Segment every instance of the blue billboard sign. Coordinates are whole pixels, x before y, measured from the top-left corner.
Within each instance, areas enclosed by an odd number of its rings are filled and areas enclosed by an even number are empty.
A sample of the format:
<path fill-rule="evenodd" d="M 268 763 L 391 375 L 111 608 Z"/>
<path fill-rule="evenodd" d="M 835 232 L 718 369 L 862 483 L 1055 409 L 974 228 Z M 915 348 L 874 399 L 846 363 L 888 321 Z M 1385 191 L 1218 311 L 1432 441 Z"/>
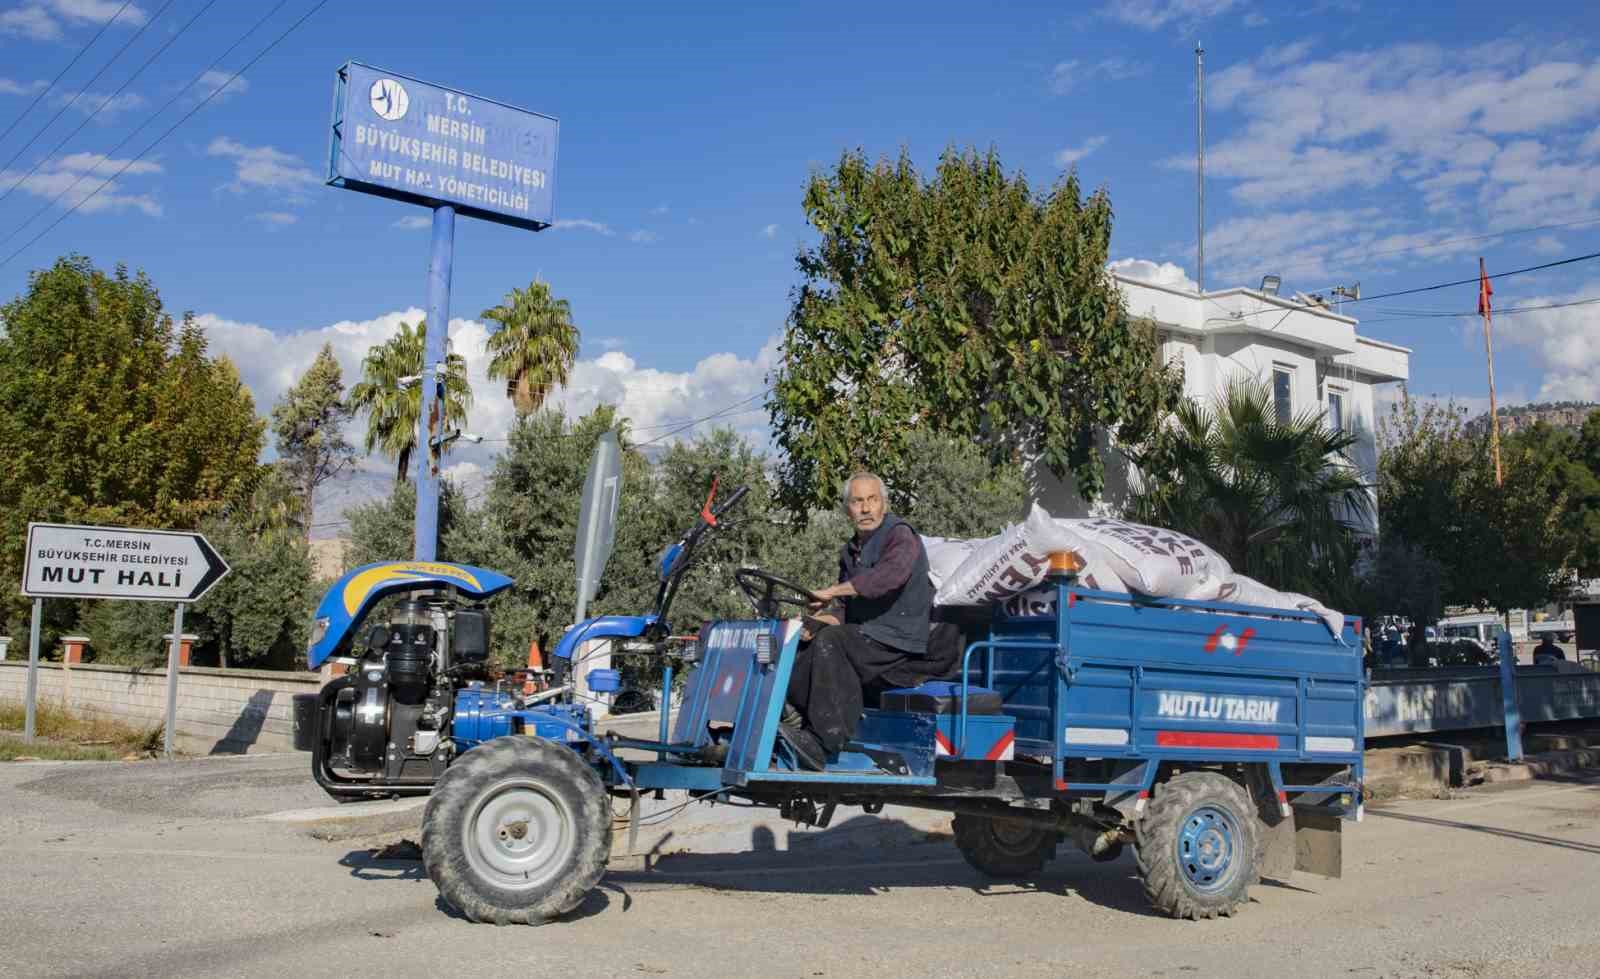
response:
<path fill-rule="evenodd" d="M 337 70 L 328 184 L 431 207 L 447 204 L 461 214 L 531 230 L 547 228 L 554 220 L 554 184 L 559 124 L 554 118 L 351 61 Z"/>

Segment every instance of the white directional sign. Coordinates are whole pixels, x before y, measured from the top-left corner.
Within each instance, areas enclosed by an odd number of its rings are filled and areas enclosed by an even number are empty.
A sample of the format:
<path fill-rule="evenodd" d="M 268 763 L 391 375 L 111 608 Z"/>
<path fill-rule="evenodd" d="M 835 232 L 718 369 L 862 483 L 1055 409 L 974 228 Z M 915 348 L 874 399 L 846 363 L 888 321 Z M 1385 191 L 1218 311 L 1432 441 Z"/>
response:
<path fill-rule="evenodd" d="M 22 593 L 34 598 L 83 598 L 186 602 L 197 600 L 230 570 L 226 564 L 200 533 L 87 526 L 29 523 Z"/>

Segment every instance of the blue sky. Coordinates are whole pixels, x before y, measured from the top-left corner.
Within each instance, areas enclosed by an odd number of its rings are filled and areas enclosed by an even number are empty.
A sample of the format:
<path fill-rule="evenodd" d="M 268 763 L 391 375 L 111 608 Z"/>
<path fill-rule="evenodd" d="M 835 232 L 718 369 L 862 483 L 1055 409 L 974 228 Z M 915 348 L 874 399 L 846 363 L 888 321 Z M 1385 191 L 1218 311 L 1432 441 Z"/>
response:
<path fill-rule="evenodd" d="M 759 392 L 794 281 L 793 252 L 809 239 L 799 203 L 805 176 L 854 146 L 878 156 L 906 147 L 925 170 L 947 144 L 997 147 L 1006 163 L 1044 188 L 1075 162 L 1087 187 L 1108 186 L 1118 214 L 1112 257 L 1173 264 L 1194 277 L 1193 46 L 1207 47 L 1208 287 L 1254 284 L 1268 271 L 1307 291 L 1359 280 L 1366 294 L 1472 276 L 1480 252 L 1497 271 L 1600 249 L 1600 9 L 1591 3 L 1423 4 L 1193 0 L 1035 4 L 362 4 L 334 0 L 94 200 L 0 268 L 0 297 L 21 292 L 28 273 L 69 250 L 147 270 L 172 308 L 203 314 L 217 348 L 236 357 L 264 410 L 324 340 L 334 340 L 351 376 L 363 350 L 424 304 L 425 210 L 321 185 L 334 70 L 353 58 L 560 117 L 556 228 L 537 234 L 461 220 L 452 307 L 458 350 L 482 337 L 477 313 L 538 274 L 570 301 L 585 341 L 569 404 L 620 397 L 642 427 L 698 416 Z M 137 0 L 0 144 L 0 214 L 1 259 L 61 214 L 49 200 L 87 171 L 67 205 L 101 181 L 104 154 L 175 94 L 179 103 L 113 157 L 125 160 L 197 101 L 183 86 L 271 7 L 267 3 Z M 1498 377 L 1508 398 L 1600 397 L 1600 346 L 1588 339 L 1600 305 L 1536 311 L 1497 320 Z M 120 0 L 0 0 L 0 128 L 10 123 L 120 5 Z M 1481 343 L 1473 320 L 1397 318 L 1417 310 L 1471 311 L 1475 290 L 1468 288 L 1355 306 L 1365 333 L 1413 347 L 1413 391 L 1482 398 Z M 1600 262 L 1497 283 L 1501 307 L 1600 297 Z M 291 0 L 219 67 L 231 73 L 314 3 Z M 196 22 L 59 151 L 57 144 L 197 12 Z M 1418 250 L 1429 242 L 1588 219 L 1595 223 Z M 510 416 L 501 399 L 482 389 L 476 425 L 492 435 Z M 143 26 L 143 34 L 92 86 L 88 79 Z M 763 418 L 755 412 L 731 417 L 756 432 Z"/>

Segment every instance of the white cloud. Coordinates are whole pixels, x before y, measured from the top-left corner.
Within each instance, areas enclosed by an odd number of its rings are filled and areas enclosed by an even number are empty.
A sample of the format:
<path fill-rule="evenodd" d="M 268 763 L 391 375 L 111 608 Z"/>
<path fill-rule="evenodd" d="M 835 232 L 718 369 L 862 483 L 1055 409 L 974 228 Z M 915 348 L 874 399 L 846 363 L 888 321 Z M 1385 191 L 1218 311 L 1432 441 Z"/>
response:
<path fill-rule="evenodd" d="M 670 209 L 668 204 L 663 203 L 651 209 L 651 215 L 662 216 L 669 214 Z"/>
<path fill-rule="evenodd" d="M 779 228 L 778 224 L 774 223 L 769 223 L 762 228 L 760 233 L 764 237 L 771 239 L 775 238 L 778 232 Z"/>
<path fill-rule="evenodd" d="M 659 236 L 654 232 L 648 230 L 640 229 L 629 233 L 628 238 L 631 242 L 638 243 L 652 243 L 658 240 Z"/>
<path fill-rule="evenodd" d="M 422 215 L 409 215 L 404 216 L 393 222 L 392 227 L 407 230 L 419 230 L 431 228 L 432 220 L 430 216 Z"/>
<path fill-rule="evenodd" d="M 273 231 L 293 225 L 298 222 L 298 215 L 289 212 L 273 211 L 265 211 L 251 215 L 252 219 L 263 225 L 266 230 Z"/>
<path fill-rule="evenodd" d="M 304 200 L 306 190 L 321 183 L 318 177 L 296 157 L 270 146 L 249 146 L 225 137 L 218 137 L 207 146 L 207 155 L 227 158 L 233 161 L 235 169 L 234 179 L 222 187 L 236 193 L 242 193 L 254 189 L 280 192 L 287 200 Z"/>
<path fill-rule="evenodd" d="M 104 154 L 81 152 L 68 155 L 59 159 L 56 165 L 61 169 L 107 177 L 116 174 L 123 176 L 132 176 L 152 174 L 164 172 L 164 166 L 154 161 L 109 158 Z"/>
<path fill-rule="evenodd" d="M 551 402 L 573 415 L 586 413 L 602 403 L 617 405 L 642 440 L 656 438 L 681 425 L 748 398 L 753 400 L 714 422 L 734 428 L 764 446 L 770 437 L 760 396 L 779 353 L 777 335 L 751 356 L 725 352 L 705 357 L 687 371 L 668 371 L 642 366 L 618 348 L 575 363 L 567 384 L 552 393 Z M 229 355 L 254 397 L 257 412 L 264 416 L 313 361 L 324 342 L 332 345 L 347 387 L 360 379 L 360 362 L 370 348 L 393 337 L 402 322 L 415 324 L 425 313 L 414 307 L 359 321 L 345 321 L 283 334 L 206 312 L 195 319 L 208 336 L 212 353 Z M 451 350 L 465 358 L 475 403 L 462 430 L 486 437 L 483 445 L 461 444 L 446 457 L 452 471 L 468 485 L 491 467 L 516 416 L 502 381 L 489 381 L 484 343 L 490 331 L 484 323 L 470 319 L 451 319 L 449 331 Z M 354 476 L 328 491 L 341 508 L 388 492 L 389 461 L 374 456 Z M 366 419 L 356 418 L 347 432 L 354 444 L 361 445 Z M 318 522 L 335 516 L 319 503 Z M 682 434 L 691 437 L 712 423 Z"/>
<path fill-rule="evenodd" d="M 612 236 L 616 233 L 609 225 L 588 219 L 562 219 L 554 222 L 550 227 L 554 230 L 582 230 L 594 232 L 606 236 Z"/>
<path fill-rule="evenodd" d="M 1198 290 L 1197 284 L 1189 277 L 1181 266 L 1169 262 L 1157 263 L 1142 259 L 1128 258 L 1110 262 L 1107 267 L 1108 271 L 1135 280 L 1183 290 L 1192 293 Z"/>
<path fill-rule="evenodd" d="M 1114 0 L 1101 10 L 1102 15 L 1125 24 L 1147 30 L 1157 30 L 1172 22 L 1184 29 L 1226 12 L 1237 4 L 1240 0 Z"/>
<path fill-rule="evenodd" d="M 219 93 L 212 101 L 218 103 L 246 93 L 250 86 L 249 80 L 241 75 L 235 78 L 233 72 L 214 70 L 205 71 L 196 82 L 193 94 L 195 98 L 203 100 L 215 93 Z"/>
<path fill-rule="evenodd" d="M 1057 165 L 1063 167 L 1068 167 L 1094 152 L 1107 142 L 1107 137 L 1100 135 L 1091 137 L 1079 146 L 1064 148 L 1057 152 L 1054 159 Z"/>
<path fill-rule="evenodd" d="M 1101 78 L 1118 81 L 1138 76 L 1148 72 L 1148 65 L 1140 62 L 1134 62 L 1113 56 L 1087 65 L 1076 59 L 1060 62 L 1053 67 L 1049 84 L 1051 92 L 1056 95 L 1066 95 L 1081 83 L 1085 83 Z"/>
<path fill-rule="evenodd" d="M 44 8 L 36 5 L 28 5 L 0 12 L 0 33 L 22 37 L 34 40 L 47 41 L 60 40 L 63 36 L 63 31 L 58 21 Z"/>
<path fill-rule="evenodd" d="M 121 114 L 142 109 L 148 101 L 138 93 L 126 92 L 115 94 L 86 91 L 80 92 L 57 92 L 53 97 L 53 102 L 58 106 L 69 108 L 73 111 L 102 120 L 109 120 Z"/>
<path fill-rule="evenodd" d="M 1600 168 L 1575 140 L 1556 138 L 1560 129 L 1579 124 L 1579 134 L 1590 132 L 1600 109 L 1600 61 L 1575 59 L 1509 40 L 1473 49 L 1409 43 L 1307 59 L 1315 51 L 1301 43 L 1223 69 L 1208 78 L 1207 103 L 1219 112 L 1212 131 L 1228 134 L 1207 149 L 1207 176 L 1229 185 L 1234 198 L 1248 205 L 1277 205 L 1340 193 L 1343 207 L 1367 191 L 1399 191 L 1420 197 L 1431 213 L 1478 212 L 1493 229 L 1587 215 L 1600 203 Z M 1172 168 L 1192 169 L 1188 153 L 1165 161 Z M 1225 123 L 1231 113 L 1240 124 Z"/>
<path fill-rule="evenodd" d="M 1493 319 L 1498 361 L 1502 350 L 1525 348 L 1534 358 L 1539 386 L 1537 400 L 1573 400 L 1600 401 L 1600 345 L 1594 342 L 1595 305 L 1571 305 L 1560 308 L 1537 309 L 1524 313 L 1502 312 Z M 1518 297 L 1514 302 L 1507 297 L 1495 297 L 1502 308 L 1582 302 L 1600 295 L 1600 280 L 1590 280 L 1572 292 L 1552 296 Z M 1472 323 L 1471 329 L 1476 335 L 1477 325 Z"/>
<path fill-rule="evenodd" d="M 149 194 L 121 192 L 119 182 L 104 180 L 128 161 L 109 160 L 100 154 L 80 153 L 64 158 L 29 174 L 25 171 L 0 171 L 0 184 L 9 187 L 16 183 L 16 189 L 36 197 L 54 200 L 63 208 L 75 207 L 82 213 L 138 211 L 149 217 L 160 217 L 163 212 L 162 205 Z M 142 162 L 131 165 L 125 176 L 162 172 L 159 164 Z"/>
<path fill-rule="evenodd" d="M 1538 254 L 1547 256 L 1561 254 L 1564 250 L 1564 245 L 1555 235 L 1542 235 L 1536 239 L 1529 245 L 1530 249 Z"/>
<path fill-rule="evenodd" d="M 22 82 L 6 78 L 0 78 L 0 95 L 29 95 L 34 94 L 46 87 L 47 83 L 42 80 L 37 80 L 30 82 Z"/>
<path fill-rule="evenodd" d="M 61 40 L 64 36 L 64 27 L 85 24 L 100 25 L 116 15 L 120 26 L 136 26 L 145 22 L 149 17 L 141 7 L 130 4 L 125 5 L 114 0 L 41 0 L 0 12 L 0 33 L 19 36 L 35 40 L 50 41 Z"/>

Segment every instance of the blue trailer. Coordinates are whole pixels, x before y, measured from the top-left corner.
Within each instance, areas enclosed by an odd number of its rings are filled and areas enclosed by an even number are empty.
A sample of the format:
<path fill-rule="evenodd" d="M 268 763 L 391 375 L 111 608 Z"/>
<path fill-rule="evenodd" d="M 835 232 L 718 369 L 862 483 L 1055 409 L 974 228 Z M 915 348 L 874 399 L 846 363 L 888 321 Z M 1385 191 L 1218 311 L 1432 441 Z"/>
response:
<path fill-rule="evenodd" d="M 755 609 L 750 620 L 709 623 L 690 641 L 672 640 L 665 616 L 698 543 L 743 490 L 717 511 L 708 504 L 697 525 L 663 557 L 658 598 L 650 615 L 593 618 L 569 628 L 557 650 L 555 690 L 532 697 L 479 684 L 457 690 L 441 773 L 424 810 L 423 849 L 427 870 L 446 900 L 475 921 L 534 923 L 568 912 L 599 882 L 611 852 L 614 799 L 626 799 L 636 822 L 642 794 L 681 790 L 693 798 L 773 807 L 800 823 L 826 827 L 839 807 L 912 806 L 954 813 L 955 843 L 969 864 L 995 878 L 1023 878 L 1038 873 L 1066 841 L 1100 860 L 1116 859 L 1131 844 L 1150 904 L 1178 918 L 1209 918 L 1236 912 L 1261 876 L 1284 879 L 1295 869 L 1338 877 L 1341 821 L 1362 815 L 1363 683 L 1358 622 L 1336 635 L 1313 614 L 1258 607 L 1153 599 L 1080 587 L 1075 554 L 1052 555 L 1053 612 L 1013 618 L 997 608 L 935 627 L 963 631 L 963 655 L 953 675 L 882 695 L 863 715 L 856 739 L 819 771 L 803 770 L 777 734 L 802 623 L 788 611 L 807 602 L 806 591 L 756 568 L 734 575 Z M 586 642 L 605 639 L 664 654 L 661 727 L 657 739 L 632 739 L 598 731 L 569 683 Z M 690 668 L 678 710 L 670 710 L 673 661 Z"/>

